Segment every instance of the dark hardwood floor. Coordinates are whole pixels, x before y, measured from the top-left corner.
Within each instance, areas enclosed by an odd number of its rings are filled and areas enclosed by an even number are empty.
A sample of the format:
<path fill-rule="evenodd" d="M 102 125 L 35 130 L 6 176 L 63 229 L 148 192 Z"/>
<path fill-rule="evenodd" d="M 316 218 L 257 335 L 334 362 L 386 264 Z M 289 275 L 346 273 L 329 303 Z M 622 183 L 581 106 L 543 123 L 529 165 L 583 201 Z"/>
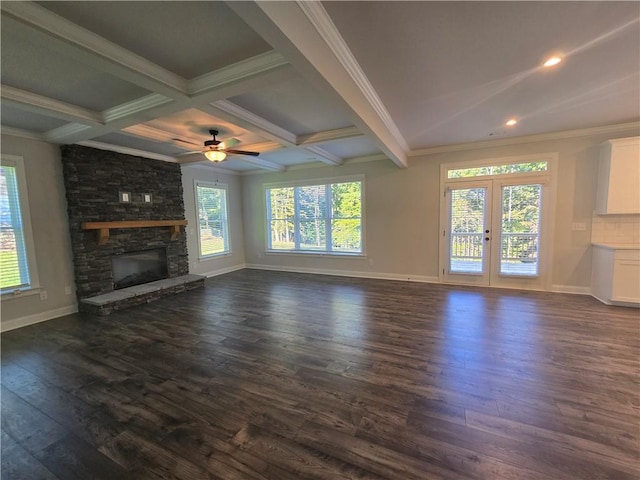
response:
<path fill-rule="evenodd" d="M 204 288 L 104 317 L 77 314 L 2 334 L 2 479 L 27 479 L 363 479 L 618 480 L 639 478 L 639 349 L 640 327 L 638 310 L 605 306 L 590 297 L 245 270 L 209 279 Z"/>

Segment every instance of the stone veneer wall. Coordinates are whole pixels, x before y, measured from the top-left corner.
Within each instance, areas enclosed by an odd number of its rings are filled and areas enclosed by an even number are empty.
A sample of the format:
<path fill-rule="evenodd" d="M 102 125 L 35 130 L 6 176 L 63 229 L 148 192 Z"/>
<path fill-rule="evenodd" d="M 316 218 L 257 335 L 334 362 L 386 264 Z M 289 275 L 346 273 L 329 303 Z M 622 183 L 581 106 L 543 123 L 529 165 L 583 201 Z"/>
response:
<path fill-rule="evenodd" d="M 83 222 L 158 220 L 181 220 L 185 219 L 180 165 L 173 163 L 154 160 L 76 145 L 64 145 L 61 150 L 73 255 L 78 300 L 113 291 L 111 255 L 160 247 L 166 247 L 169 278 L 188 274 L 188 259 L 184 226 L 177 239 L 171 241 L 170 228 L 166 227 L 112 229 L 106 245 L 97 245 L 97 231 L 80 229 Z M 128 192 L 131 196 L 131 203 L 120 203 L 119 192 Z M 142 194 L 152 194 L 152 203 L 142 203 Z"/>

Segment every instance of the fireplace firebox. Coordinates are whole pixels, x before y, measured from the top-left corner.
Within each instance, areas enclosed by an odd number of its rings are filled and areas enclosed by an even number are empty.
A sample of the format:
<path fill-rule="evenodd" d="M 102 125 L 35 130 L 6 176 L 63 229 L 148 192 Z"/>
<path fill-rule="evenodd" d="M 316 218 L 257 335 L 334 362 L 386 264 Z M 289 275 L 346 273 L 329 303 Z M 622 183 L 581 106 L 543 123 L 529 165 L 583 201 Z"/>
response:
<path fill-rule="evenodd" d="M 168 277 L 166 248 L 157 248 L 148 250 L 129 252 L 118 255 L 112 256 L 112 264 L 113 286 L 115 290 L 163 279 Z"/>

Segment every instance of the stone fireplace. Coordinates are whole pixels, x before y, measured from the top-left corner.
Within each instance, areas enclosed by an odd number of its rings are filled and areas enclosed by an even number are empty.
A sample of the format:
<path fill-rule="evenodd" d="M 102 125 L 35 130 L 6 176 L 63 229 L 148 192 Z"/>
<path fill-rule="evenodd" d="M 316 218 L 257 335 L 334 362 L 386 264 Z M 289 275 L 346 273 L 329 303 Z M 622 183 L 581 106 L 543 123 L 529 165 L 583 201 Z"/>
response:
<path fill-rule="evenodd" d="M 128 155 L 76 145 L 61 146 L 63 170 L 73 254 L 77 296 L 80 310 L 103 314 L 178 291 L 204 285 L 203 277 L 188 275 L 188 254 L 183 226 L 154 226 L 162 221 L 184 221 L 184 211 L 181 172 L 179 164 Z M 150 282 L 137 282 L 149 287 L 122 285 L 119 276 L 132 274 L 135 263 L 149 263 L 151 251 L 161 252 L 160 256 L 165 264 L 155 276 L 165 276 L 171 288 L 165 289 L 158 278 L 151 280 L 152 276 L 147 273 Z M 88 225 L 97 223 L 101 225 L 116 225 L 106 229 L 88 229 Z M 121 264 L 117 260 L 127 258 L 135 260 Z M 114 258 L 117 266 L 114 272 Z M 182 284 L 177 279 L 186 280 Z"/>

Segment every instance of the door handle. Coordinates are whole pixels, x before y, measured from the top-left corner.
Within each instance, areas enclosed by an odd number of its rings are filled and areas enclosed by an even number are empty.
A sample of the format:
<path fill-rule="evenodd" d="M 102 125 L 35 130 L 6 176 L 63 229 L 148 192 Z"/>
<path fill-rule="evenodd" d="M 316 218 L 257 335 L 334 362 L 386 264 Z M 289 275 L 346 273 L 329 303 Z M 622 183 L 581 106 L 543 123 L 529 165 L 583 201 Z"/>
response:
<path fill-rule="evenodd" d="M 485 237 L 485 241 L 489 241 L 491 239 L 489 237 Z"/>

